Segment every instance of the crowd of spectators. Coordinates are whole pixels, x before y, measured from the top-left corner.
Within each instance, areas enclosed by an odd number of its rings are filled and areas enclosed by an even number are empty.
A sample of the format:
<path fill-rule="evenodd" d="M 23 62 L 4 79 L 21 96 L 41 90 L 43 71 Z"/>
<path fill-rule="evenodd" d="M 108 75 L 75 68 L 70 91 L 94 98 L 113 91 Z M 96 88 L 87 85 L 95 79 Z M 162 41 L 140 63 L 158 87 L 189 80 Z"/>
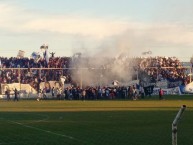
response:
<path fill-rule="evenodd" d="M 52 96 L 53 98 L 71 100 L 87 100 L 110 99 L 129 99 L 136 100 L 140 98 L 142 98 L 142 100 L 145 96 L 151 94 L 147 91 L 145 91 L 142 89 L 137 85 L 131 85 L 127 87 L 113 86 L 115 87 L 99 87 L 101 86 L 92 87 L 88 86 L 83 89 L 82 89 L 78 87 L 68 87 L 63 90 L 65 91 L 60 91 L 60 89 L 58 88 L 52 88 Z M 43 96 L 42 94 L 42 98 L 47 99 Z"/>
<path fill-rule="evenodd" d="M 144 70 L 147 74 L 155 79 L 155 80 L 160 81 L 164 80 L 175 81 L 189 82 L 188 72 L 187 74 L 188 69 L 184 67 L 183 66 L 181 62 L 175 57 L 148 57 L 150 58 L 143 59 L 140 64 L 140 69 Z"/>
<path fill-rule="evenodd" d="M 9 58 L 5 57 L 0 57 L 0 68 L 1 66 L 0 73 L 0 83 L 8 83 L 6 84 L 17 83 L 30 84 L 36 88 L 39 81 L 41 78 L 41 81 L 57 81 L 61 78 L 59 77 L 65 75 L 66 77 L 66 81 L 69 82 L 71 81 L 70 75 L 70 71 L 62 68 L 68 68 L 70 64 L 71 58 L 69 57 L 52 57 L 50 58 L 48 63 L 42 58 L 37 62 L 36 60 L 27 58 L 19 58 L 13 57 Z M 55 69 L 49 70 L 44 68 L 57 68 L 54 70 Z"/>
<path fill-rule="evenodd" d="M 20 82 L 26 84 L 30 84 L 36 88 L 37 88 L 40 78 L 42 82 L 43 81 L 58 81 L 60 78 L 60 76 L 66 76 L 66 83 L 71 83 L 73 79 L 71 75 L 71 69 L 67 69 L 73 67 L 72 64 L 73 57 L 50 57 L 48 63 L 42 58 L 37 62 L 36 60 L 28 58 L 18 58 L 14 57 L 8 58 L 4 57 L 0 57 L 0 68 L 1 66 L 0 75 L 0 83 L 18 83 Z M 108 63 L 100 64 L 102 68 L 107 69 L 111 68 L 114 65 L 119 65 L 126 68 L 130 67 L 135 71 L 139 70 L 145 72 L 156 80 L 158 81 L 165 80 L 179 80 L 189 82 L 187 73 L 184 73 L 188 70 L 183 67 L 180 61 L 175 57 L 161 57 L 137 58 L 133 58 L 121 57 L 119 58 L 108 58 Z M 50 70 L 43 68 L 55 68 Z M 87 60 L 86 58 L 83 59 Z"/>

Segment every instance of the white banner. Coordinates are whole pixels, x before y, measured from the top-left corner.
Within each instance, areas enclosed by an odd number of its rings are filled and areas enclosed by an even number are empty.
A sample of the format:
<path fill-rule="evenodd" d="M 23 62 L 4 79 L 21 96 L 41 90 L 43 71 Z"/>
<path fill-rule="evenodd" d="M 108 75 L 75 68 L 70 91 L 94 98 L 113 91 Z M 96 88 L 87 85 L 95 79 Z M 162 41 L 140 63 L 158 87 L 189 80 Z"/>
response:
<path fill-rule="evenodd" d="M 18 91 L 28 94 L 26 93 L 33 93 L 34 94 L 38 92 L 28 84 L 21 84 L 17 83 L 13 83 L 11 84 L 1 84 L 1 90 L 2 94 L 5 94 L 5 91 L 9 88 L 11 92 L 9 93 L 13 94 L 14 92 L 15 87 Z"/>
<path fill-rule="evenodd" d="M 156 87 L 161 88 L 167 89 L 168 84 L 167 80 L 163 80 L 165 81 L 159 81 L 156 83 Z"/>
<path fill-rule="evenodd" d="M 164 95 L 181 95 L 181 92 L 179 87 L 174 87 L 176 88 L 162 89 L 164 93 Z M 159 95 L 159 92 L 160 88 L 154 88 L 153 91 L 152 95 Z"/>

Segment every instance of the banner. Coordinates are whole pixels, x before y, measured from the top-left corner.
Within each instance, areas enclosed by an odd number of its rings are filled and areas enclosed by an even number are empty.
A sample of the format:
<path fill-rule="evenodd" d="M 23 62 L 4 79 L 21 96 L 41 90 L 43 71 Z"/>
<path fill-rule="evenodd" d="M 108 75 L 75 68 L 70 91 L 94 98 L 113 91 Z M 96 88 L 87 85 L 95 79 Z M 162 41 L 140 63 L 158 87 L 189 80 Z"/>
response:
<path fill-rule="evenodd" d="M 156 87 L 160 88 L 164 89 L 162 88 L 167 89 L 168 87 L 168 81 L 166 80 L 162 81 L 158 81 L 156 84 Z"/>
<path fill-rule="evenodd" d="M 179 87 L 176 87 L 174 88 L 162 89 L 164 93 L 164 95 L 181 95 L 181 92 Z M 153 91 L 152 95 L 159 95 L 159 92 L 160 88 L 154 88 Z"/>
<path fill-rule="evenodd" d="M 1 93 L 4 94 L 6 93 L 4 92 L 8 89 L 9 89 L 11 94 L 15 93 L 14 92 L 15 87 L 16 89 L 21 91 L 20 92 L 28 94 L 26 93 L 37 93 L 37 91 L 28 84 L 13 83 L 11 84 L 1 84 Z"/>
<path fill-rule="evenodd" d="M 182 81 L 178 81 L 180 80 L 176 81 L 168 81 L 168 88 L 172 88 L 180 86 L 182 83 Z"/>
<path fill-rule="evenodd" d="M 144 82 L 142 85 L 144 87 L 155 86 L 155 83 Z"/>
<path fill-rule="evenodd" d="M 24 58 L 24 56 L 25 52 L 21 50 L 20 49 L 17 55 L 18 58 Z"/>

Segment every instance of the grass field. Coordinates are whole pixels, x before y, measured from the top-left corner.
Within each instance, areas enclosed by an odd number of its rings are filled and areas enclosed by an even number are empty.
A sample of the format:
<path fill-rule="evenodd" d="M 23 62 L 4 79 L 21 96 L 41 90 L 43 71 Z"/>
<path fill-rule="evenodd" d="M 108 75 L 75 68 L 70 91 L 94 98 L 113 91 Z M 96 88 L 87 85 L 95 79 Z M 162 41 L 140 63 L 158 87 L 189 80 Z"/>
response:
<path fill-rule="evenodd" d="M 178 127 L 178 145 L 193 145 L 193 111 L 193 96 L 167 96 L 165 100 L 160 101 L 155 97 L 150 98 L 143 100 L 134 101 L 128 100 L 104 101 L 54 101 L 48 100 L 44 101 L 26 100 L 21 100 L 17 102 L 1 100 L 0 103 L 0 145 L 171 145 L 171 125 L 173 120 L 181 105 L 186 104 L 187 108 L 183 115 L 183 117 Z"/>

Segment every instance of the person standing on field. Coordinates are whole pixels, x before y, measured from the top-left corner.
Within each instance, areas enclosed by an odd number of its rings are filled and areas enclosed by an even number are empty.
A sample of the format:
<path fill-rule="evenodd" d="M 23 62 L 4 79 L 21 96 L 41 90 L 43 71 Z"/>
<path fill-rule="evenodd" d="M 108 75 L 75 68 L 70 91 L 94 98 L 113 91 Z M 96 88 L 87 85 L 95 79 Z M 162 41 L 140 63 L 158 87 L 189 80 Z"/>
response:
<path fill-rule="evenodd" d="M 53 99 L 55 95 L 55 89 L 54 86 L 51 90 L 52 96 Z"/>
<path fill-rule="evenodd" d="M 159 99 L 162 100 L 163 98 L 164 93 L 162 89 L 160 87 L 159 94 Z"/>
<path fill-rule="evenodd" d="M 10 90 L 11 89 L 7 88 L 6 93 L 7 97 L 7 101 L 11 100 L 10 99 Z"/>
<path fill-rule="evenodd" d="M 14 101 L 18 101 L 18 95 L 19 93 L 17 89 L 15 87 L 14 93 L 15 97 L 14 95 Z"/>
<path fill-rule="evenodd" d="M 43 90 L 39 89 L 38 93 L 37 102 L 38 100 L 39 102 L 42 97 L 42 91 Z"/>

